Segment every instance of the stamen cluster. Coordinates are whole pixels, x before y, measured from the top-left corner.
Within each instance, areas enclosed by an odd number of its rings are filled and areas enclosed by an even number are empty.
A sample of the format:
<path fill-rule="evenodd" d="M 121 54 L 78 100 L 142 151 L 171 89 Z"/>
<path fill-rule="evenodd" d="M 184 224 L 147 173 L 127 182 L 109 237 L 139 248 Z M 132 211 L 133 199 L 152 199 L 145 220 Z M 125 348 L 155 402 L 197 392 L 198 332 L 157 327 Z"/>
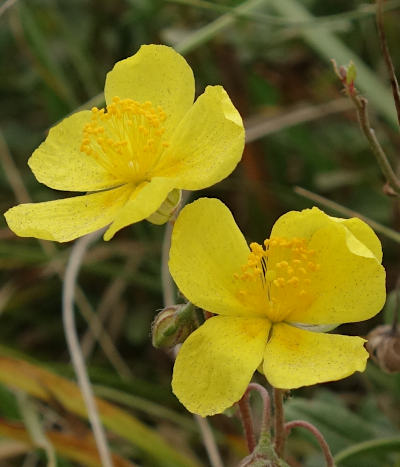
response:
<path fill-rule="evenodd" d="M 170 144 L 162 138 L 165 132 L 163 125 L 167 115 L 159 105 L 156 109 L 149 100 L 141 104 L 131 99 L 122 99 L 114 97 L 111 104 L 105 109 L 92 108 L 91 121 L 84 126 L 81 151 L 92 157 L 108 171 L 122 181 L 142 182 L 146 180 L 159 160 L 162 152 Z"/>
<path fill-rule="evenodd" d="M 305 306 L 312 301 L 311 283 L 314 273 L 319 270 L 320 265 L 314 261 L 315 251 L 308 249 L 306 239 L 296 238 L 289 239 L 276 237 L 264 240 L 263 245 L 254 242 L 249 245 L 251 250 L 246 264 L 242 266 L 242 274 L 236 274 L 235 278 L 245 282 L 249 281 L 260 285 L 267 300 L 267 314 L 272 321 L 279 321 L 289 314 L 294 307 Z M 247 290 L 240 290 L 240 295 L 247 295 Z"/>

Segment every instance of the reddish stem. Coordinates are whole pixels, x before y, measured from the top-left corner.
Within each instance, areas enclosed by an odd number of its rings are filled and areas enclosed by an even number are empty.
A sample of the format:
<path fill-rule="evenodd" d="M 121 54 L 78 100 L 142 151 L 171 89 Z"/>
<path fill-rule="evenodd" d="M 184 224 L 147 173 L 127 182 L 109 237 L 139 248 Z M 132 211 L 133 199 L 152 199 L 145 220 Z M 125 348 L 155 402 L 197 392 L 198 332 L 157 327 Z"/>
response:
<path fill-rule="evenodd" d="M 265 431 L 269 431 L 270 427 L 271 411 L 270 397 L 268 391 L 264 387 L 257 383 L 250 383 L 247 388 L 242 398 L 238 403 L 245 433 L 248 447 L 250 453 L 253 451 L 256 445 L 256 441 L 254 432 L 254 428 L 249 401 L 249 395 L 252 390 L 258 391 L 263 401 L 263 417 L 261 425 L 261 432 Z"/>
<path fill-rule="evenodd" d="M 250 383 L 246 391 L 246 394 L 253 390 L 257 391 L 261 397 L 263 401 L 263 405 L 264 409 L 262 422 L 261 427 L 261 431 L 267 431 L 270 429 L 271 411 L 271 403 L 269 394 L 266 388 L 261 385 L 257 383 Z"/>
<path fill-rule="evenodd" d="M 245 394 L 238 403 L 239 408 L 242 422 L 246 438 L 249 453 L 252 453 L 256 445 L 256 441 L 254 431 L 253 421 L 249 402 L 248 397 L 248 391 L 246 390 Z"/>
<path fill-rule="evenodd" d="M 284 419 L 283 398 L 284 390 L 273 388 L 274 412 L 274 427 L 275 445 L 275 449 L 276 453 L 279 458 L 283 458 L 284 449 L 286 434 L 284 423 Z"/>
<path fill-rule="evenodd" d="M 286 436 L 288 436 L 293 428 L 297 427 L 301 427 L 306 429 L 310 431 L 314 435 L 318 442 L 323 452 L 326 462 L 327 467 L 335 467 L 333 456 L 327 443 L 321 432 L 313 425 L 305 421 L 301 420 L 296 420 L 287 423 L 284 427 Z"/>

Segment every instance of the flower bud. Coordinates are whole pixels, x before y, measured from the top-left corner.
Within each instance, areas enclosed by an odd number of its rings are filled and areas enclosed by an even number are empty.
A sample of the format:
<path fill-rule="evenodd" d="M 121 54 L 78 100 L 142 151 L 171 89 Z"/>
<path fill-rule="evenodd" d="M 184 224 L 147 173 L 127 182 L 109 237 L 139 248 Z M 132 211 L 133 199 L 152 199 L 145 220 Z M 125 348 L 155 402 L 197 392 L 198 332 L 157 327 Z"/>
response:
<path fill-rule="evenodd" d="M 180 203 L 181 199 L 181 190 L 177 189 L 173 189 L 168 195 L 157 211 L 150 215 L 146 220 L 152 223 L 157 225 L 161 225 L 169 221 L 176 211 Z"/>
<path fill-rule="evenodd" d="M 370 332 L 367 337 L 368 341 L 366 346 L 372 358 L 382 370 L 388 373 L 393 373 L 400 372 L 400 325 L 396 325 L 395 329 L 392 325 L 381 325 Z"/>
<path fill-rule="evenodd" d="M 181 343 L 193 332 L 196 327 L 196 321 L 194 313 L 194 306 L 190 303 L 171 306 L 164 309 L 155 317 L 152 326 L 152 343 L 155 348 L 169 348 Z"/>
<path fill-rule="evenodd" d="M 270 436 L 269 432 L 265 430 L 260 433 L 260 438 L 258 443 L 253 452 L 241 461 L 238 467 L 290 467 L 283 459 L 278 458 L 273 447 Z"/>

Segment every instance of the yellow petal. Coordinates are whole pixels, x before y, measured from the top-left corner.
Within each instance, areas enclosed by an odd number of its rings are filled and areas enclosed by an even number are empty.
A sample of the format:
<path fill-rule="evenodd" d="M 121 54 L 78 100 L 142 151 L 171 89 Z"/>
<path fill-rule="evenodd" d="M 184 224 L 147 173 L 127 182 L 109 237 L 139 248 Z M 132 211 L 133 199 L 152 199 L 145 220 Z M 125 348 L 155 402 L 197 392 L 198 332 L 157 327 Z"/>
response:
<path fill-rule="evenodd" d="M 230 211 L 223 203 L 216 199 L 202 198 L 186 206 L 181 212 L 176 222 L 173 230 L 169 261 L 170 272 L 178 287 L 187 299 L 200 307 L 214 313 L 226 315 L 251 315 L 252 310 L 238 299 L 238 286 L 233 274 L 240 272 L 241 265 L 246 263 L 249 251 L 246 241 L 236 224 Z"/>
<path fill-rule="evenodd" d="M 283 389 L 292 389 L 324 382 L 338 380 L 346 377 L 357 371 L 364 371 L 368 355 L 363 345 L 366 341 L 358 337 L 353 337 L 319 333 L 302 330 L 286 324 L 280 323 L 274 325 L 272 329 L 272 336 L 266 347 L 264 358 L 263 369 L 265 376 L 272 386 Z"/>
<path fill-rule="evenodd" d="M 171 179 L 154 178 L 148 183 L 144 183 L 138 186 L 124 206 L 116 216 L 113 222 L 104 235 L 104 240 L 110 240 L 115 234 L 118 231 L 124 227 L 142 220 L 148 217 L 157 210 L 167 197 L 169 192 L 172 190 Z"/>
<path fill-rule="evenodd" d="M 385 289 L 385 271 L 371 251 L 363 244 L 346 228 L 341 224 L 336 222 L 328 226 L 320 229 L 314 234 L 309 243 L 309 248 L 315 251 L 314 263 L 319 264 L 319 270 L 310 275 L 311 282 L 309 288 L 315 299 L 307 310 L 299 309 L 293 312 L 287 317 L 288 321 L 310 324 L 324 324 L 352 322 L 369 319 L 380 311 L 384 304 L 386 296 Z"/>
<path fill-rule="evenodd" d="M 11 230 L 21 237 L 31 237 L 62 242 L 69 241 L 99 229 L 110 223 L 127 200 L 132 190 L 128 185 L 107 191 L 54 201 L 31 204 L 22 204 L 8 210 L 5 214 L 6 220 Z"/>
<path fill-rule="evenodd" d="M 70 191 L 94 191 L 115 186 L 119 183 L 113 176 L 106 171 L 90 157 L 80 151 L 83 135 L 83 128 L 90 120 L 92 112 L 82 111 L 72 115 L 51 129 L 46 139 L 31 156 L 28 163 L 38 181 L 54 189 Z"/>
<path fill-rule="evenodd" d="M 315 206 L 311 209 L 307 209 L 300 211 L 290 211 L 279 218 L 274 225 L 271 233 L 271 237 L 285 237 L 289 238 L 298 237 L 304 238 L 309 241 L 313 234 L 319 229 L 337 223 L 343 225 L 362 243 L 377 257 L 378 261 L 382 261 L 382 247 L 379 239 L 371 228 L 364 222 L 358 218 L 343 219 L 329 216 Z"/>
<path fill-rule="evenodd" d="M 334 222 L 331 218 L 322 211 L 315 207 L 311 209 L 307 209 L 300 211 L 290 211 L 281 216 L 275 223 L 271 232 L 271 237 L 296 238 L 294 237 L 310 240 L 315 231 Z"/>
<path fill-rule="evenodd" d="M 170 47 L 159 45 L 143 45 L 135 55 L 116 63 L 112 71 L 108 73 L 105 85 L 105 96 L 107 104 L 111 103 L 113 97 L 117 96 L 122 99 L 129 98 L 141 103 L 149 101 L 156 107 L 161 106 L 168 116 L 163 126 L 173 130 L 192 104 L 194 99 L 194 79 L 192 71 L 184 58 Z"/>
<path fill-rule="evenodd" d="M 223 88 L 219 86 L 208 86 L 206 90 L 198 99 L 174 132 L 168 149 L 154 172 L 161 176 L 173 177 L 177 188 L 192 190 L 201 189 L 210 186 L 227 177 L 234 169 L 240 160 L 242 155 L 244 144 L 244 130 L 241 118 Z"/>
<path fill-rule="evenodd" d="M 379 239 L 371 227 L 360 219 L 358 218 L 343 219 L 341 218 L 330 218 L 335 221 L 340 223 L 350 230 L 353 235 L 362 243 L 367 246 L 370 251 L 374 254 L 379 262 L 383 261 L 382 260 L 382 248 L 381 243 Z"/>
<path fill-rule="evenodd" d="M 254 372 L 261 363 L 270 326 L 269 321 L 262 319 L 252 319 L 217 316 L 208 320 L 184 342 L 178 354 L 174 368 L 172 384 L 173 391 L 180 401 L 189 411 L 204 416 L 220 413 L 238 401 L 244 393 L 251 379 Z"/>

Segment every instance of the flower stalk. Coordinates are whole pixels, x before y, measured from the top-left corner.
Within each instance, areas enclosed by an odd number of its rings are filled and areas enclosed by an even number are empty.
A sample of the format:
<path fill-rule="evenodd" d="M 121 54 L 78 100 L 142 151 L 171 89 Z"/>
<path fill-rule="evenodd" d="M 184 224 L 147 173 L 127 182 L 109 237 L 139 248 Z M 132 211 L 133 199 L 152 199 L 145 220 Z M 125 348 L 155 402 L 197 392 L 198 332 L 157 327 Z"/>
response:
<path fill-rule="evenodd" d="M 300 427 L 304 428 L 311 432 L 317 440 L 323 452 L 326 462 L 327 467 L 335 467 L 335 465 L 333 457 L 328 444 L 320 431 L 313 425 L 303 420 L 295 420 L 285 424 L 285 437 L 289 436 L 290 433 L 293 428 Z"/>
<path fill-rule="evenodd" d="M 279 457 L 283 457 L 286 434 L 284 422 L 284 416 L 283 401 L 284 391 L 280 389 L 274 388 L 273 389 L 274 416 L 274 443 L 276 452 Z"/>
<path fill-rule="evenodd" d="M 252 453 L 256 446 L 256 440 L 254 430 L 253 420 L 248 395 L 249 391 L 249 387 L 244 395 L 238 403 L 238 405 L 240 412 L 241 419 L 245 434 L 248 449 L 249 453 Z"/>

